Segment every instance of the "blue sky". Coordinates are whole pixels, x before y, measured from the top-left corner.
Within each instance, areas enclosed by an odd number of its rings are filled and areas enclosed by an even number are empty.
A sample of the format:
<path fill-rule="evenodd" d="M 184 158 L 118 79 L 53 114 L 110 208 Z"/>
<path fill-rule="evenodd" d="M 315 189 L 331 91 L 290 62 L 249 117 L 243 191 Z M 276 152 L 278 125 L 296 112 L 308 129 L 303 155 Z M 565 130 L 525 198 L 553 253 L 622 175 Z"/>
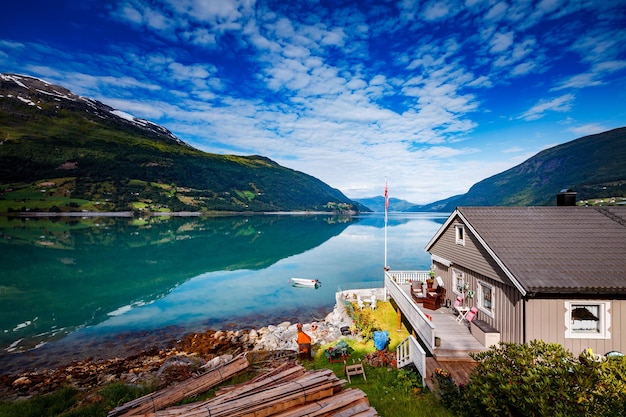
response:
<path fill-rule="evenodd" d="M 36 76 L 165 127 L 190 145 L 208 152 L 266 156 L 283 165 L 313 175 L 353 198 L 381 195 L 387 178 L 390 196 L 422 204 L 466 192 L 473 183 L 514 166 L 543 149 L 591 134 L 626 125 L 626 0 L 547 0 L 371 1 L 197 0 L 43 1 L 23 0 L 4 4 L 0 16 L 0 71 Z"/>

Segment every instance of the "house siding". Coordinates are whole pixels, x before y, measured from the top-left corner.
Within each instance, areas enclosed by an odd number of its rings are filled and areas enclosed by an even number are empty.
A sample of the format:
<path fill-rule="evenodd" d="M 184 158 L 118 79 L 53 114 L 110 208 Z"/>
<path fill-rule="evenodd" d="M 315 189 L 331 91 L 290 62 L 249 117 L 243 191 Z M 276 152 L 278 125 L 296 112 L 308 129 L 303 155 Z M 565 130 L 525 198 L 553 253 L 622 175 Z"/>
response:
<path fill-rule="evenodd" d="M 479 242 L 477 238 L 471 232 L 468 227 L 465 227 L 465 245 L 461 245 L 456 243 L 455 225 L 463 223 L 457 217 L 443 233 L 430 249 L 431 253 L 447 259 L 456 264 L 460 264 L 461 260 L 464 267 L 483 276 L 488 277 L 492 280 L 511 285 L 510 282 L 502 270 Z"/>
<path fill-rule="evenodd" d="M 589 347 L 600 354 L 615 350 L 626 353 L 626 297 L 624 288 L 623 223 L 626 219 L 626 207 L 615 214 L 574 208 L 478 208 L 461 208 L 451 216 L 428 244 L 426 250 L 432 254 L 436 273 L 444 279 L 449 304 L 456 299 L 453 286 L 453 270 L 461 271 L 471 290 L 477 291 L 479 279 L 494 287 L 493 314 L 489 315 L 479 310 L 477 318 L 485 321 L 500 331 L 502 342 L 525 343 L 537 339 L 560 344 L 576 355 Z M 610 302 L 610 335 L 605 338 L 582 338 L 566 337 L 566 303 L 580 300 L 589 293 L 589 301 L 602 297 L 601 302 Z M 464 244 L 457 243 L 456 225 L 464 225 Z M 465 300 L 467 306 L 477 305 L 477 298 Z M 584 272 L 591 265 L 596 265 L 594 272 Z M 574 299 L 568 299 L 564 292 L 575 294 Z M 570 243 L 583 244 L 570 248 Z M 586 237 L 591 234 L 594 238 L 589 241 Z M 600 275 L 595 269 L 607 272 Z M 472 228 L 480 235 L 473 235 Z"/>
<path fill-rule="evenodd" d="M 448 267 L 435 262 L 435 270 L 437 275 L 442 277 L 445 287 L 451 289 L 447 293 L 447 298 L 452 305 L 456 297 L 453 288 L 453 269 L 463 272 L 465 280 L 469 285 L 469 289 L 476 291 L 479 280 L 494 286 L 494 299 L 493 318 L 479 309 L 478 313 L 476 318 L 485 321 L 495 328 L 500 332 L 500 340 L 504 342 L 510 342 L 521 343 L 523 340 L 523 311 L 524 307 L 522 298 L 518 291 L 513 287 L 505 285 L 500 282 L 492 280 L 471 270 L 455 264 Z M 476 298 L 467 298 L 466 301 L 469 307 L 475 306 L 477 302 Z"/>
<path fill-rule="evenodd" d="M 626 313 L 626 300 L 610 300 L 610 313 L 611 317 L 610 338 L 604 339 L 590 339 L 566 338 L 565 316 L 566 310 L 565 302 L 575 301 L 571 299 L 530 299 L 526 309 L 526 342 L 534 340 L 543 340 L 549 342 L 558 343 L 576 355 L 590 347 L 595 353 L 603 354 L 613 350 L 623 352 L 626 348 L 626 322 L 623 318 Z M 593 298 L 588 300 L 594 302 Z"/>

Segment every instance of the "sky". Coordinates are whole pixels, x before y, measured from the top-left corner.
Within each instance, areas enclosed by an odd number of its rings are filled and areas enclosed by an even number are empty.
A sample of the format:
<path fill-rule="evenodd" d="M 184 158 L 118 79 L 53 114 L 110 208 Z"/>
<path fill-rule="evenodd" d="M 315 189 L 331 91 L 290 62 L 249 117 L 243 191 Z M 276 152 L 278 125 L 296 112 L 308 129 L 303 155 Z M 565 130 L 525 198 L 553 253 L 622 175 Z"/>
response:
<path fill-rule="evenodd" d="M 390 196 L 422 205 L 466 192 L 474 183 L 515 166 L 544 149 L 581 137 L 626 125 L 626 0 L 404 0 L 400 1 L 340 0 L 67 0 L 45 1 L 3 2 L 0 18 L 0 72 L 35 76 L 143 119 L 160 124 L 194 147 L 210 153 L 265 156 L 282 165 L 312 175 L 354 199 L 382 195 L 387 180 Z"/>

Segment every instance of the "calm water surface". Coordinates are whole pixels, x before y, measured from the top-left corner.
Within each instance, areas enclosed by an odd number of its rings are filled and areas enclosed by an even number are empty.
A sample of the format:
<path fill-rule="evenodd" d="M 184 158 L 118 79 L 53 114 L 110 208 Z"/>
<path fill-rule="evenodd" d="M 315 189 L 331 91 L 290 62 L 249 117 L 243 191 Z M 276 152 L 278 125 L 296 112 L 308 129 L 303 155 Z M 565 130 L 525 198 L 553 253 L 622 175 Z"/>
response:
<path fill-rule="evenodd" d="M 0 372 L 25 367 L 47 366 L 88 356 L 103 357 L 176 339 L 187 332 L 213 329 L 259 327 L 285 320 L 308 322 L 324 317 L 334 307 L 334 294 L 340 288 L 381 285 L 384 259 L 384 216 L 379 213 L 351 218 L 343 218 L 330 215 L 266 215 L 229 217 L 152 219 L 148 221 L 123 218 L 0 219 Z M 448 215 L 428 213 L 392 214 L 387 227 L 387 260 L 392 269 L 428 269 L 431 260 L 423 248 Z M 290 277 L 314 277 L 323 282 L 319 289 L 293 287 L 289 283 Z"/>

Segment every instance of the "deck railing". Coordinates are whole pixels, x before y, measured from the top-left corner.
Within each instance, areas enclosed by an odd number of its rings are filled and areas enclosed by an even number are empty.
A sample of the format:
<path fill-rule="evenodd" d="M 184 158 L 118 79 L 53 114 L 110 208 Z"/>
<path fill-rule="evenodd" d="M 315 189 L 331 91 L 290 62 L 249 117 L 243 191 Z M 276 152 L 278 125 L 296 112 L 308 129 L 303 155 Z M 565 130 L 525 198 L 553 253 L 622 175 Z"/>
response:
<path fill-rule="evenodd" d="M 401 368 L 412 363 L 416 368 L 422 377 L 422 386 L 426 386 L 426 353 L 419 344 L 415 337 L 409 336 L 396 347 L 397 368 Z"/>
<path fill-rule="evenodd" d="M 386 274 L 390 274 L 392 279 L 399 284 L 403 284 L 410 283 L 414 281 L 425 282 L 429 277 L 430 279 L 429 271 L 386 271 Z"/>
<path fill-rule="evenodd" d="M 435 339 L 435 326 L 417 306 L 407 292 L 402 289 L 397 282 L 399 274 L 395 271 L 385 271 L 385 288 L 391 298 L 393 298 L 398 307 L 426 347 L 431 352 L 433 352 Z M 392 277 L 396 277 L 395 281 Z"/>

